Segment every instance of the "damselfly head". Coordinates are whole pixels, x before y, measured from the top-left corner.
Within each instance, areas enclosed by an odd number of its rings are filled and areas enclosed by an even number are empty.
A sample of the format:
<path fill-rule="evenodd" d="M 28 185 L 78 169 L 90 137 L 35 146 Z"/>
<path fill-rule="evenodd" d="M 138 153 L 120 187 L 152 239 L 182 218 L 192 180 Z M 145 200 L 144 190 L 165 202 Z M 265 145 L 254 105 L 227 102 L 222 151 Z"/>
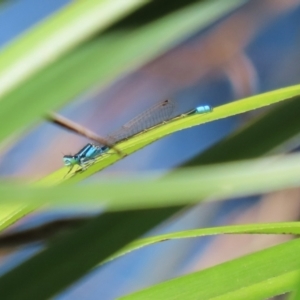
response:
<path fill-rule="evenodd" d="M 78 164 L 78 158 L 77 156 L 65 155 L 64 154 L 63 159 L 65 166 L 74 166 L 72 165 Z"/>

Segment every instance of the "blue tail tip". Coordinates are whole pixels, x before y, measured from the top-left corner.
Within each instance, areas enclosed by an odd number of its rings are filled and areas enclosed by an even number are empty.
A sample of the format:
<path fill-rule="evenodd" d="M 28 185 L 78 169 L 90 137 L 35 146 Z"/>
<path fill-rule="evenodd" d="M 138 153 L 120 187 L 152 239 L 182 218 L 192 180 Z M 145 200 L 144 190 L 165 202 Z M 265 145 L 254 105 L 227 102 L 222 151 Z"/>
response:
<path fill-rule="evenodd" d="M 204 105 L 202 106 L 198 106 L 196 109 L 196 113 L 199 114 L 209 112 L 210 112 L 214 109 L 210 106 L 208 105 Z"/>

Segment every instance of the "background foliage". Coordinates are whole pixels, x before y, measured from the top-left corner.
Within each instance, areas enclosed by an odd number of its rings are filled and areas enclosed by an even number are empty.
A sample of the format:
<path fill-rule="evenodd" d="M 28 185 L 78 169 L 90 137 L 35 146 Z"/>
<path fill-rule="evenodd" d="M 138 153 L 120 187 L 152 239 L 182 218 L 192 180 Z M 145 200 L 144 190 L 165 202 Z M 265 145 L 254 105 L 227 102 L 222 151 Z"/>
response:
<path fill-rule="evenodd" d="M 63 298 L 73 297 L 72 292 L 58 295 L 95 269 L 105 272 L 111 268 L 113 276 L 120 276 L 126 287 L 115 288 L 116 282 L 105 277 L 97 280 L 96 286 L 109 282 L 110 292 L 100 294 L 102 299 L 109 299 L 147 288 L 123 297 L 127 299 L 263 299 L 293 291 L 293 298 L 298 300 L 299 272 L 299 239 L 290 240 L 291 235 L 299 235 L 299 223 L 282 211 L 282 218 L 274 221 L 267 218 L 262 222 L 244 220 L 245 225 L 215 226 L 193 229 L 180 226 L 167 235 L 152 231 L 152 237 L 139 238 L 172 216 L 173 222 L 181 219 L 190 208 L 185 205 L 203 202 L 208 203 L 252 195 L 272 193 L 299 186 L 299 154 L 288 154 L 297 150 L 300 125 L 298 116 L 300 87 L 297 83 L 300 73 L 288 60 L 297 61 L 296 56 L 287 55 L 283 70 L 278 67 L 273 84 L 266 84 L 255 67 L 255 57 L 275 64 L 275 51 L 268 56 L 251 56 L 249 44 L 266 26 L 285 15 L 299 14 L 298 1 L 254 1 L 247 3 L 238 0 L 222 1 L 146 1 L 90 0 L 69 3 L 28 29 L 2 48 L 0 54 L 0 92 L 1 100 L 0 117 L 3 125 L 0 129 L 2 160 L 0 228 L 5 231 L 0 238 L 0 247 L 9 247 L 42 239 L 45 243 L 17 265 L 10 264 L 7 271 L 4 265 L 0 282 L 0 293 L 4 299 L 42 299 L 55 296 Z M 84 172 L 73 170 L 66 176 L 68 167 L 59 168 L 61 151 L 75 151 L 76 145 L 87 141 L 74 136 L 73 140 L 52 125 L 41 125 L 49 110 L 58 110 L 98 132 L 98 126 L 112 128 L 135 114 L 134 101 L 141 103 L 156 102 L 167 96 L 177 97 L 178 111 L 184 106 L 198 105 L 199 98 L 215 107 L 212 113 L 178 119 L 156 127 L 117 145 L 122 152 L 129 155 L 143 148 L 147 151 L 163 141 L 145 148 L 149 144 L 178 131 L 206 123 L 187 138 L 182 138 L 185 131 L 168 137 L 164 148 L 165 162 L 150 152 L 145 152 L 144 158 L 135 154 L 123 161 L 128 175 L 113 177 L 106 172 L 80 185 L 81 181 L 117 162 L 123 157 L 112 150 Z M 120 260 L 120 256 L 134 255 L 135 250 L 160 242 L 172 245 L 169 239 L 178 239 L 190 246 L 185 239 L 224 234 L 286 234 L 285 242 L 280 239 L 260 247 L 251 253 L 208 268 L 186 268 L 190 274 L 184 276 L 184 267 L 178 272 L 168 266 L 169 257 L 176 257 L 179 247 L 170 247 L 161 260 L 154 256 L 154 262 L 140 277 L 149 277 L 153 269 L 168 270 L 168 274 L 140 281 L 132 275 L 133 284 L 127 284 L 125 278 L 111 261 Z M 81 211 L 79 219 L 65 219 L 15 234 L 9 227 L 17 221 L 39 210 L 50 211 L 54 209 L 76 209 Z M 128 274 L 139 261 L 136 255 L 132 264 L 123 268 Z M 7 13 L 10 2 L 2 3 L 2 14 Z M 164 175 L 155 165 L 173 170 Z M 224 77 L 230 83 L 232 92 L 224 87 Z M 130 175 L 130 170 L 153 171 Z M 208 204 L 202 204 L 198 207 L 207 214 Z M 150 167 L 141 168 L 147 156 Z M 290 35 L 282 24 L 283 35 Z M 211 84 L 213 92 L 220 88 L 217 95 L 208 89 Z M 267 209 L 272 214 L 272 202 Z M 43 224 L 47 221 L 42 212 Z M 88 288 L 82 290 L 86 297 Z M 297 212 L 298 206 L 290 208 Z M 90 292 L 90 299 L 96 296 Z M 240 115 L 244 117 L 228 118 Z"/>

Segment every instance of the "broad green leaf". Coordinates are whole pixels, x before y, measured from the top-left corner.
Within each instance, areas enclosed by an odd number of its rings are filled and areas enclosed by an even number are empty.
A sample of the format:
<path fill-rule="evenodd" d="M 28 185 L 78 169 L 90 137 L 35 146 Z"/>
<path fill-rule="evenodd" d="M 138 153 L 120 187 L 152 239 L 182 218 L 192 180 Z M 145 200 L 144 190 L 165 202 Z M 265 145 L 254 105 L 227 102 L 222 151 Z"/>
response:
<path fill-rule="evenodd" d="M 157 299 L 199 299 L 204 300 L 212 299 L 217 300 L 264 299 L 293 290 L 298 277 L 300 273 L 300 259 L 298 253 L 300 249 L 300 240 L 298 239 L 251 254 L 210 268 L 155 285 L 149 288 L 128 296 L 123 297 L 120 299 Z"/>
<path fill-rule="evenodd" d="M 54 14 L 13 42 L 0 52 L 0 97 L 15 87 L 42 68 L 51 63 L 63 54 L 94 34 L 102 30 L 147 2 L 149 0 L 129 0 L 125 1 L 113 0 L 90 0 L 88 1 L 75 1 L 61 9 L 58 13 Z"/>

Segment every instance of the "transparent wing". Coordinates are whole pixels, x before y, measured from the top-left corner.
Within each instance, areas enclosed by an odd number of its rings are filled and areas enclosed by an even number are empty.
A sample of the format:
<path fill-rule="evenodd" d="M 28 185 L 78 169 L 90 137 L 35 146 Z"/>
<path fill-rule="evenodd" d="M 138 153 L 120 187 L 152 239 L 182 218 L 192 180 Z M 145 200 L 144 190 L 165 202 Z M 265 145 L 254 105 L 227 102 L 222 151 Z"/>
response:
<path fill-rule="evenodd" d="M 175 107 L 175 103 L 170 100 L 165 100 L 156 104 L 152 107 L 140 114 L 124 125 L 118 130 L 107 136 L 109 142 L 112 144 L 116 143 L 133 136 L 143 131 L 159 124 L 170 119 L 174 111 Z"/>

